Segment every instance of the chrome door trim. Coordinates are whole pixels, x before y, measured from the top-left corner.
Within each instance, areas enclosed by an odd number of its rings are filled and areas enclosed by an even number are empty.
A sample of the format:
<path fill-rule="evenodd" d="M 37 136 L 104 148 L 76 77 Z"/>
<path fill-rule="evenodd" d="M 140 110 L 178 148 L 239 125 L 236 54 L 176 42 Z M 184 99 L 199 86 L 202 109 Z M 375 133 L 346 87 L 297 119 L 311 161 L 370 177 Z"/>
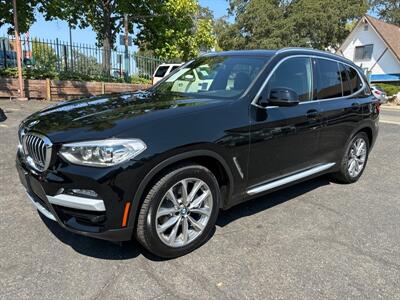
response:
<path fill-rule="evenodd" d="M 253 195 L 270 190 L 275 188 L 307 177 L 321 172 L 329 169 L 335 165 L 337 163 L 325 163 L 295 174 L 270 182 L 268 182 L 259 186 L 254 187 L 247 190 L 247 194 L 249 195 Z"/>

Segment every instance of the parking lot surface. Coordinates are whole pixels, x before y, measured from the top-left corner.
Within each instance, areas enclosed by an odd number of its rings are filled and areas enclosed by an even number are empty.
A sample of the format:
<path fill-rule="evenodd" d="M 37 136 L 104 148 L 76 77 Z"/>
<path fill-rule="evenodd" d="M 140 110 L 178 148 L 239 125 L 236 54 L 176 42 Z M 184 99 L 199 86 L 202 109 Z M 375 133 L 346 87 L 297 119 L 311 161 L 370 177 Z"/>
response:
<path fill-rule="evenodd" d="M 108 298 L 135 299 L 361 299 L 400 299 L 400 125 L 400 111 L 382 111 L 381 119 L 391 121 L 381 123 L 379 136 L 363 176 L 358 183 L 350 185 L 333 184 L 324 176 L 257 199 L 221 213 L 213 236 L 205 245 L 188 255 L 174 260 L 158 260 L 133 241 L 122 246 L 69 233 L 39 214 L 27 200 L 14 166 L 18 124 L 27 115 L 49 104 L 45 102 L 16 103 L 0 99 L 0 107 L 5 110 L 8 119 L 0 125 L 0 299 L 104 299 Z"/>

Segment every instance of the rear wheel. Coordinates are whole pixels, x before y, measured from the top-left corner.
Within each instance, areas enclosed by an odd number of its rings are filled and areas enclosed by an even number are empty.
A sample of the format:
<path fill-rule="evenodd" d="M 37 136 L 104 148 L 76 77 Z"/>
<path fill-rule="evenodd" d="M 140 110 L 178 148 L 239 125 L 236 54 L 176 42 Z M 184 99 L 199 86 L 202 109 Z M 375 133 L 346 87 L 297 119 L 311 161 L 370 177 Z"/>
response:
<path fill-rule="evenodd" d="M 173 169 L 156 182 L 147 195 L 143 203 L 139 214 L 137 228 L 137 238 L 141 244 L 154 254 L 159 256 L 168 258 L 180 256 L 192 251 L 206 241 L 210 235 L 215 224 L 219 209 L 220 196 L 219 185 L 213 173 L 203 166 L 194 164 L 190 164 Z"/>
<path fill-rule="evenodd" d="M 357 181 L 361 176 L 364 170 L 367 163 L 369 150 L 369 140 L 367 135 L 363 132 L 359 132 L 354 136 L 346 146 L 346 149 L 343 157 L 341 161 L 340 168 L 339 172 L 333 174 L 334 180 L 343 183 L 352 183 Z"/>

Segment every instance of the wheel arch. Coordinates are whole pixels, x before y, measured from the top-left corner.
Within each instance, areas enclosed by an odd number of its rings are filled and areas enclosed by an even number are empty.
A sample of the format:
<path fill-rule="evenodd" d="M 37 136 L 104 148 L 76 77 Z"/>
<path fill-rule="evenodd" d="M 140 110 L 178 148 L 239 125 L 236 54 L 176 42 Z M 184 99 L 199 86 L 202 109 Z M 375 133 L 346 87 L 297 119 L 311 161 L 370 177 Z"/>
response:
<path fill-rule="evenodd" d="M 223 157 L 214 151 L 208 150 L 194 150 L 175 155 L 164 160 L 151 169 L 143 179 L 139 185 L 134 195 L 132 206 L 132 208 L 129 214 L 129 222 L 128 226 L 135 228 L 139 211 L 147 191 L 149 190 L 154 182 L 161 177 L 166 170 L 174 166 L 188 162 L 197 163 L 208 168 L 212 172 L 213 172 L 221 188 L 221 199 L 222 197 L 221 205 L 223 206 L 227 199 L 231 197 L 233 193 L 233 176 L 230 168 Z"/>
<path fill-rule="evenodd" d="M 373 133 L 372 129 L 370 127 L 366 126 L 367 127 L 364 127 L 355 132 L 353 135 L 354 136 L 359 133 L 362 132 L 366 133 L 366 135 L 367 135 L 370 148 L 370 150 L 374 142 Z"/>

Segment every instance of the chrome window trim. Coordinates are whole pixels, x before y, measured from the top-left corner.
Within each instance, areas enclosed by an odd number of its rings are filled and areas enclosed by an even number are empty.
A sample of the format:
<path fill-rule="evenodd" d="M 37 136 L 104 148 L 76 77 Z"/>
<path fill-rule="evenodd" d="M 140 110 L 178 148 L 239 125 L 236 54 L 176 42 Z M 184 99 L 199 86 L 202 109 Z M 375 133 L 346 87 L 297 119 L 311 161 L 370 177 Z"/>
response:
<path fill-rule="evenodd" d="M 324 57 L 316 55 L 299 54 L 295 54 L 283 58 L 277 63 L 268 75 L 264 82 L 253 99 L 251 103 L 253 106 L 264 109 L 277 107 L 279 106 L 272 106 L 264 107 L 258 104 L 258 100 L 269 81 L 272 76 L 278 67 L 284 62 L 292 58 L 300 58 L 323 59 L 346 65 L 354 69 L 357 73 L 361 80 L 363 84 L 361 88 L 355 92 L 350 95 L 346 96 L 338 97 L 334 98 L 320 99 L 308 101 L 300 102 L 299 105 L 314 102 L 328 101 L 341 99 L 345 99 L 350 98 L 355 96 L 365 89 L 367 85 L 363 77 L 360 73 L 359 70 L 350 64 L 345 62 L 343 62 L 337 59 Z M 313 50 L 307 50 L 310 51 L 315 51 Z M 277 53 L 282 53 L 278 51 Z"/>

